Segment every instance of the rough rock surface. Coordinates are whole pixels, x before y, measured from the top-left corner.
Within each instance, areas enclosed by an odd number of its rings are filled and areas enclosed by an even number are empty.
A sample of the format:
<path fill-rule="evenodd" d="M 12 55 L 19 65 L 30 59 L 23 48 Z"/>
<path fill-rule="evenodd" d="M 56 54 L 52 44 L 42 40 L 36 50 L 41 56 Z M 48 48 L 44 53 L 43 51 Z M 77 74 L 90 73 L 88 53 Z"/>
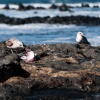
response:
<path fill-rule="evenodd" d="M 42 9 L 59 9 L 60 11 L 70 11 L 70 6 L 67 6 L 66 4 L 63 4 L 59 6 L 54 4 L 51 5 L 49 8 L 41 7 L 41 6 L 35 7 L 31 5 L 27 5 L 27 6 L 25 6 L 21 3 L 18 4 L 18 9 L 15 9 L 21 11 L 23 10 L 23 11 L 26 11 L 26 10 L 34 10 L 35 8 L 36 10 L 41 9 L 42 10 Z M 9 5 L 5 5 L 5 7 L 3 9 L 6 9 L 6 10 L 12 9 L 12 8 L 9 7 Z M 13 9 L 14 9 L 14 8 Z"/>
<path fill-rule="evenodd" d="M 6 6 L 2 8 L 8 10 L 13 9 L 21 11 L 24 10 L 22 11 L 31 10 L 37 9 L 35 10 L 42 9 L 40 10 L 45 9 L 59 9 L 61 11 L 71 11 L 70 8 L 80 7 L 79 8 L 85 7 L 88 8 L 86 7 L 91 8 L 91 6 L 87 3 L 81 3 L 81 6 L 76 6 L 74 7 L 70 5 L 71 6 L 64 4 L 64 3 L 60 5 L 58 4 L 53 4 L 55 3 L 51 4 L 51 6 L 47 8 L 41 6 L 35 7 L 33 5 L 29 5 L 25 6 L 24 4 L 20 3 L 18 4 L 14 4 L 18 6 L 18 9 L 12 8 L 10 8 L 8 4 L 4 5 Z M 94 3 L 93 8 L 99 8 L 99 5 L 95 5 Z"/>
<path fill-rule="evenodd" d="M 100 46 L 96 47 L 92 47 L 92 46 L 80 44 L 81 45 L 71 44 L 55 44 L 35 45 L 31 45 L 26 47 L 34 51 L 34 52 L 38 54 L 35 56 L 35 60 L 33 62 L 27 63 L 23 61 L 20 60 L 20 55 L 25 52 L 25 49 L 20 48 L 14 49 L 10 49 L 6 48 L 5 43 L 6 42 L 2 42 L 1 44 L 0 42 L 0 99 L 11 100 L 58 100 L 79 99 L 84 99 L 88 98 L 89 99 L 93 99 L 93 95 L 92 97 L 91 94 L 100 93 L 100 72 L 99 74 L 100 68 Z"/>
<path fill-rule="evenodd" d="M 95 17 L 83 16 L 66 16 L 62 17 L 58 16 L 52 17 L 49 16 L 45 17 L 31 17 L 22 19 L 20 18 L 14 18 L 8 17 L 2 14 L 0 14 L 0 23 L 3 23 L 13 25 L 27 24 L 30 23 L 42 23 L 57 24 L 68 24 L 83 25 L 100 25 L 100 18 Z"/>

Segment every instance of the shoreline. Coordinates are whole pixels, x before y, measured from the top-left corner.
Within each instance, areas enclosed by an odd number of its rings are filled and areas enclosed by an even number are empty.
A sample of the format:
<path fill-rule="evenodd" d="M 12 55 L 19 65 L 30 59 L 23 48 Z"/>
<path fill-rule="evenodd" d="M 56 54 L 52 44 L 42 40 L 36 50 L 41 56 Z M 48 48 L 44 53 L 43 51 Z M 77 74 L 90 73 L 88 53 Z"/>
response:
<path fill-rule="evenodd" d="M 63 98 L 64 100 L 69 99 L 84 99 L 89 98 L 93 95 L 91 94 L 100 93 L 100 87 L 100 76 L 99 72 L 100 68 L 100 46 L 96 47 L 91 46 L 87 45 L 63 44 L 55 44 L 35 45 L 30 45 L 26 47 L 32 50 L 37 54 L 34 61 L 30 63 L 27 63 L 21 60 L 18 56 L 20 54 L 25 52 L 25 49 L 19 48 L 14 49 L 10 49 L 6 48 L 4 42 L 0 42 L 0 51 L 4 51 L 0 54 L 0 82 L 0 90 L 1 88 L 0 96 L 8 100 L 19 100 L 27 100 L 27 99 L 32 97 L 32 95 L 34 99 L 39 99 L 46 100 L 52 98 L 52 100 Z M 64 95 L 69 95 L 67 96 Z"/>

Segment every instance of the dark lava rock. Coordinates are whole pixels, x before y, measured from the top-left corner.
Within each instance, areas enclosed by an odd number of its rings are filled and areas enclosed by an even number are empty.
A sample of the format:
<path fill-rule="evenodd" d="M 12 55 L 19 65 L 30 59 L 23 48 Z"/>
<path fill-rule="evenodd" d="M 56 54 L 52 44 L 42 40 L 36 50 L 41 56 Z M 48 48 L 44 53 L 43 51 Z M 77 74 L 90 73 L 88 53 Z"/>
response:
<path fill-rule="evenodd" d="M 36 8 L 30 5 L 29 5 L 25 7 L 25 10 L 32 10 Z"/>
<path fill-rule="evenodd" d="M 19 6 L 18 10 L 28 10 L 41 9 L 45 9 L 45 7 L 35 7 L 30 5 L 26 6 L 24 6 L 24 5 L 20 3 L 18 6 Z"/>
<path fill-rule="evenodd" d="M 61 4 L 63 5 L 59 6 L 59 10 L 62 11 L 70 11 L 71 13 L 71 11 L 67 5 L 65 4 Z"/>
<path fill-rule="evenodd" d="M 34 9 L 45 9 L 45 7 L 37 7 Z"/>
<path fill-rule="evenodd" d="M 63 4 L 59 6 L 55 4 L 53 4 L 48 8 L 53 9 L 59 9 L 61 11 L 70 11 L 71 12 L 70 8 L 72 7 L 65 5 L 67 4 Z"/>
<path fill-rule="evenodd" d="M 95 8 L 99 8 L 99 6 L 97 5 L 92 6 Z"/>
<path fill-rule="evenodd" d="M 6 10 L 10 9 L 8 4 L 2 9 L 8 9 Z"/>
<path fill-rule="evenodd" d="M 27 62 L 21 61 L 20 56 L 18 56 L 25 52 L 25 49 L 20 49 L 18 48 L 14 49 L 10 49 L 6 48 L 4 42 L 3 42 L 1 43 L 0 44 L 0 98 L 7 100 L 28 100 L 32 99 L 37 100 L 53 100 L 58 99 L 56 100 L 62 99 L 60 100 L 73 99 L 89 99 L 93 98 L 91 93 L 100 93 L 100 72 L 99 74 L 100 68 L 100 47 L 93 47 L 89 45 L 81 44 L 78 45 L 74 44 L 55 44 L 35 45 L 31 45 L 26 47 L 34 51 L 34 52 L 38 54 L 35 56 L 35 60 L 32 62 Z"/>
<path fill-rule="evenodd" d="M 89 4 L 86 4 L 82 3 L 81 7 L 90 7 Z"/>
<path fill-rule="evenodd" d="M 19 18 L 14 18 L 8 17 L 4 15 L 0 14 L 0 23 L 3 23 L 13 25 L 27 24 L 30 23 L 42 23 L 57 24 L 69 24 L 84 25 L 100 25 L 100 18 L 85 16 L 68 16 L 62 17 L 58 16 L 52 17 L 46 16 L 48 17 L 31 17 L 23 19 Z"/>
<path fill-rule="evenodd" d="M 18 10 L 22 10 L 25 9 L 24 5 L 22 3 L 19 3 L 18 7 L 19 6 Z"/>
<path fill-rule="evenodd" d="M 36 10 L 41 9 L 47 9 L 44 7 L 36 7 L 29 5 L 25 6 L 21 3 L 17 4 L 15 4 L 19 6 L 18 9 L 15 10 L 23 11 L 21 10 L 25 11 L 27 10 L 31 10 L 38 9 Z M 10 9 L 8 4 L 2 9 L 7 9 L 8 10 L 12 9 L 11 7 Z M 13 7 L 13 9 L 14 9 L 14 8 Z"/>
<path fill-rule="evenodd" d="M 50 9 L 57 9 L 59 7 L 57 5 L 53 4 L 50 6 Z"/>

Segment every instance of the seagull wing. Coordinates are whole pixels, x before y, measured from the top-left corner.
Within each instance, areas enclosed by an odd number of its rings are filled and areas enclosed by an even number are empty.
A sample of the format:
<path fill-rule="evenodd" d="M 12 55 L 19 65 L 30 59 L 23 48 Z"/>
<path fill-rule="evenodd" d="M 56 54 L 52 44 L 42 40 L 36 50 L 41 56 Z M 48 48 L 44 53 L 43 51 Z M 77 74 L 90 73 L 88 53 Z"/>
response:
<path fill-rule="evenodd" d="M 87 44 L 89 44 L 90 46 L 90 44 L 85 36 L 82 36 L 82 43 Z"/>

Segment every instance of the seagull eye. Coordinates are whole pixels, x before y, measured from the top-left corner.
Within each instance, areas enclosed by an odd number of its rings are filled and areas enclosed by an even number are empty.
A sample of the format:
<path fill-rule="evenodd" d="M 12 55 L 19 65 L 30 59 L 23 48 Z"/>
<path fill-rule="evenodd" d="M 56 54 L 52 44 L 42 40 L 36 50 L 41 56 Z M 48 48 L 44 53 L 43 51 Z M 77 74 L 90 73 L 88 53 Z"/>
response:
<path fill-rule="evenodd" d="M 80 33 L 81 35 L 83 34 L 81 33 Z"/>

